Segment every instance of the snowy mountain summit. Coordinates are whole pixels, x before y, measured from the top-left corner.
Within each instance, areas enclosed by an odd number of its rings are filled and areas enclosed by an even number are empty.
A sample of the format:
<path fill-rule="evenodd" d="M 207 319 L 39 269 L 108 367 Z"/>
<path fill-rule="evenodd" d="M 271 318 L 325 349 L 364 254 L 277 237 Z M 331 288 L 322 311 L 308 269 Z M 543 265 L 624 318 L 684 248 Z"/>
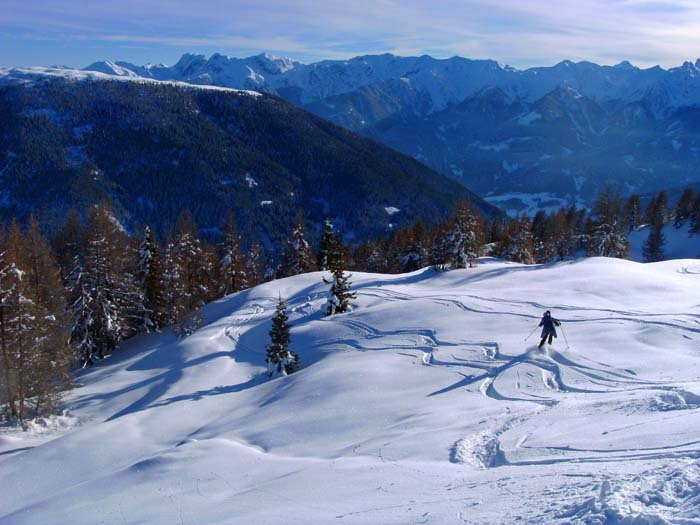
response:
<path fill-rule="evenodd" d="M 622 101 L 627 103 L 639 101 L 654 93 L 661 97 L 659 111 L 667 112 L 674 108 L 700 105 L 700 59 L 694 62 L 688 61 L 678 67 L 666 69 L 657 66 L 645 69 L 638 68 L 626 60 L 614 66 L 607 66 L 585 61 L 577 62 L 565 60 L 551 67 L 535 67 L 522 70 L 500 64 L 493 60 L 475 60 L 456 56 L 448 59 L 439 59 L 429 56 L 403 57 L 390 54 L 358 56 L 347 60 L 329 60 L 306 64 L 264 53 L 246 58 L 236 58 L 216 53 L 207 59 L 204 55 L 185 54 L 174 66 L 140 66 L 125 62 L 100 61 L 92 64 L 83 69 L 119 76 L 138 76 L 162 80 L 175 80 L 249 89 L 254 88 L 276 93 L 299 102 L 308 103 L 352 92 L 364 87 L 392 80 L 400 80 L 427 97 L 432 111 L 439 110 L 488 88 L 497 87 L 512 95 L 533 102 L 562 85 L 571 85 L 596 102 Z"/>
<path fill-rule="evenodd" d="M 700 314 L 700 263 L 693 259 L 644 265 L 622 260 L 597 258 L 535 267 L 484 259 L 477 268 L 439 273 L 429 269 L 402 275 L 354 274 L 353 281 L 358 297 L 355 311 L 325 319 L 321 313 L 328 294 L 319 272 L 271 282 L 210 304 L 204 309 L 205 326 L 179 342 L 169 331 L 133 339 L 109 359 L 78 377 L 78 386 L 65 398 L 67 414 L 29 434 L 0 434 L 0 522 L 4 525 L 48 523 L 208 523 L 467 523 L 640 524 L 697 523 L 700 518 Z M 263 363 L 271 320 L 279 294 L 288 299 L 293 349 L 300 354 L 302 370 L 290 376 L 268 381 Z M 563 323 L 552 347 L 537 349 L 540 317 L 547 308 Z"/>

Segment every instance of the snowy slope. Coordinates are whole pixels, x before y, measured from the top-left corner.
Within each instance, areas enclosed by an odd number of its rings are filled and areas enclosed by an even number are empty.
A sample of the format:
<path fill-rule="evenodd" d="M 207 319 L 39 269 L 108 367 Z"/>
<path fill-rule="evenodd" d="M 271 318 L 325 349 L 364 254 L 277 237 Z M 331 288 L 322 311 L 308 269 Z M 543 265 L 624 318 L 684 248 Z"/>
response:
<path fill-rule="evenodd" d="M 176 85 L 185 88 L 215 90 L 254 96 L 260 96 L 259 92 L 252 90 L 245 90 L 227 87 L 188 83 L 174 80 L 160 80 L 142 77 L 135 74 L 127 73 L 121 74 L 109 73 L 107 69 L 103 71 L 90 71 L 65 68 L 32 67 L 22 68 L 0 68 L 0 87 L 7 85 L 28 85 L 46 81 L 52 79 L 64 79 L 70 81 L 97 80 L 113 80 L 154 83 L 162 82 L 168 84 Z M 116 69 L 120 67 L 113 64 Z"/>
<path fill-rule="evenodd" d="M 80 386 L 66 398 L 73 429 L 28 435 L 5 434 L 0 439 L 0 524 L 68 523 L 72 524 L 391 523 L 700 523 L 700 261 L 684 260 L 648 265 L 613 259 L 591 259 L 533 267 L 485 259 L 477 269 L 437 273 L 429 269 L 398 276 L 356 274 L 357 311 L 325 320 L 320 314 L 326 296 L 319 273 L 269 283 L 207 306 L 205 327 L 180 343 L 168 332 L 130 341 L 120 354 L 78 378 Z M 290 298 L 294 345 L 305 367 L 294 376 L 267 381 L 261 373 L 269 322 L 278 293 Z M 564 322 L 565 336 L 545 352 L 536 349 L 535 335 L 524 341 L 546 307 Z"/>

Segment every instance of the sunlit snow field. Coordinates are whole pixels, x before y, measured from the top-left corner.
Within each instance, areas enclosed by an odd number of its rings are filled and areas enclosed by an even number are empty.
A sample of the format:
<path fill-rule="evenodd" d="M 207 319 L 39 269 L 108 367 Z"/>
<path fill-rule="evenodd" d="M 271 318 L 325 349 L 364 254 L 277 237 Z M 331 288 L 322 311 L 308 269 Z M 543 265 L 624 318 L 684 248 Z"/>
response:
<path fill-rule="evenodd" d="M 598 258 L 535 267 L 484 259 L 476 269 L 437 273 L 429 269 L 398 276 L 355 274 L 353 280 L 358 295 L 356 312 L 327 319 L 321 316 L 327 293 L 319 272 L 273 282 L 213 303 L 205 309 L 206 326 L 180 342 L 168 331 L 131 340 L 112 357 L 78 377 L 78 387 L 65 398 L 67 415 L 28 433 L 6 432 L 0 435 L 0 524 L 87 524 L 412 523 L 700 523 L 700 260 L 678 260 L 648 265 L 613 259 Z M 289 300 L 293 347 L 300 355 L 303 369 L 292 376 L 269 381 L 263 373 L 270 320 L 279 292 Z M 563 321 L 563 332 L 551 348 L 537 350 L 539 329 L 525 342 L 546 308 Z"/>

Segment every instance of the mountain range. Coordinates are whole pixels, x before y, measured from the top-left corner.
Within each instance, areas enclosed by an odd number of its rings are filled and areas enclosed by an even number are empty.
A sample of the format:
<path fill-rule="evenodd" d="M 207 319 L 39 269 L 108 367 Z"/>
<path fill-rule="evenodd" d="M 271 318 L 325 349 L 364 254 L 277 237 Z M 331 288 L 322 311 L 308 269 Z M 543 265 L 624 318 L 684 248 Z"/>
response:
<path fill-rule="evenodd" d="M 278 250 L 291 230 L 298 208 L 305 210 L 309 228 L 320 225 L 326 217 L 332 217 L 348 240 L 370 238 L 421 218 L 430 223 L 445 218 L 459 199 L 469 199 L 488 216 L 501 213 L 462 186 L 407 156 L 318 117 L 278 97 L 256 92 L 129 79 L 117 82 L 112 76 L 61 69 L 0 71 L 0 211 L 6 216 L 26 217 L 32 211 L 48 224 L 62 219 L 68 208 L 84 209 L 95 202 L 109 201 L 127 227 L 148 223 L 164 237 L 182 209 L 190 209 L 203 230 L 215 233 L 227 211 L 235 209 L 239 227 L 249 240 L 260 239 L 269 249 Z"/>
<path fill-rule="evenodd" d="M 606 184 L 612 183 L 630 192 L 644 192 L 700 181 L 700 59 L 672 69 L 636 67 L 626 61 L 613 66 L 567 61 L 551 66 L 519 70 L 491 60 L 472 60 L 464 58 L 401 57 L 388 54 L 306 64 L 265 54 L 244 58 L 185 54 L 174 66 L 154 65 L 138 66 L 124 62 L 97 62 L 84 69 L 113 76 L 165 80 L 248 89 L 274 94 L 347 128 L 364 134 L 418 159 L 511 210 L 570 202 L 589 203 Z"/>

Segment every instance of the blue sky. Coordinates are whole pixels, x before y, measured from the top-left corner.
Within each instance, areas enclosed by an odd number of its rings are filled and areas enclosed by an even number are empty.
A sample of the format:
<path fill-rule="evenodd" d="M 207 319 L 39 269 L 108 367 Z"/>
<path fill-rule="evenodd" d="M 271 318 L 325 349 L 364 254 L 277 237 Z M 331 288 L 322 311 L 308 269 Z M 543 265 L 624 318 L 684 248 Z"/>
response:
<path fill-rule="evenodd" d="M 491 58 L 516 67 L 552 64 L 564 59 L 593 61 L 610 65 L 626 59 L 639 66 L 659 65 L 670 67 L 700 56 L 700 0 L 377 0 L 257 0 L 199 0 L 186 2 L 175 0 L 0 0 L 0 66 L 63 65 L 80 68 L 101 59 L 173 64 L 185 52 L 247 56 L 265 51 L 305 62 L 387 52 L 403 55 L 429 54 L 440 58 L 458 55 L 473 58 Z"/>

